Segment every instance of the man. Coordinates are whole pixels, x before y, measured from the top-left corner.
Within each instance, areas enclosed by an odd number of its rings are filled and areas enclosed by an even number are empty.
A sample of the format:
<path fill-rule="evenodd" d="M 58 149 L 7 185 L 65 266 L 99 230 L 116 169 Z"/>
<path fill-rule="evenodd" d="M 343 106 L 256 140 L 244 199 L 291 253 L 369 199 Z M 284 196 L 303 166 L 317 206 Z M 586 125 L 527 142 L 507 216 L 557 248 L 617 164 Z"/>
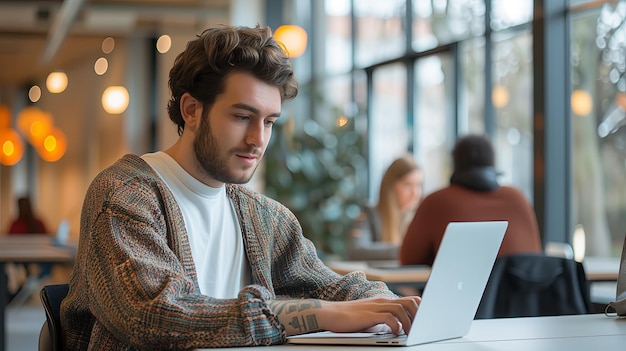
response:
<path fill-rule="evenodd" d="M 498 256 L 520 253 L 540 253 L 542 249 L 538 225 L 534 209 L 521 191 L 511 186 L 502 186 L 498 183 L 495 165 L 495 153 L 490 141 L 486 136 L 469 134 L 459 139 L 452 152 L 454 170 L 450 180 L 450 185 L 428 195 L 419 206 L 405 235 L 399 253 L 399 261 L 405 265 L 432 265 L 441 242 L 448 223 L 455 222 L 499 220 L 508 220 L 508 226 Z"/>
<path fill-rule="evenodd" d="M 318 330 L 356 331 L 384 323 L 395 333 L 408 332 L 419 302 L 419 297 L 396 298 L 383 283 L 368 282 L 360 272 L 339 276 L 323 265 L 310 241 L 305 239 L 295 216 L 282 205 L 241 185 L 249 181 L 260 161 L 271 135 L 273 123 L 280 117 L 282 102 L 297 96 L 297 86 L 291 64 L 267 28 L 224 27 L 206 30 L 178 56 L 170 73 L 169 84 L 172 94 L 168 107 L 169 118 L 178 126 L 179 140 L 167 150 L 139 156 L 126 155 L 97 176 L 88 189 L 82 211 L 80 241 L 68 295 L 62 304 L 62 324 L 66 349 L 83 350 L 90 348 L 118 350 L 173 349 L 280 344 L 290 335 Z"/>

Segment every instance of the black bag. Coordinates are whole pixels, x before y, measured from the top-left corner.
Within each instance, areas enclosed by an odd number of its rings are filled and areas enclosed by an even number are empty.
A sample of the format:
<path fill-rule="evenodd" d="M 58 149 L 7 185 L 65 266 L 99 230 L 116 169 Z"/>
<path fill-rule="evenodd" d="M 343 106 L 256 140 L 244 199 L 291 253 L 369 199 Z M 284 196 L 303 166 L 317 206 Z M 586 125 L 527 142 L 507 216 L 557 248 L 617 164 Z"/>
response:
<path fill-rule="evenodd" d="M 626 317 L 626 238 L 625 236 L 623 249 L 622 251 L 620 267 L 618 275 L 616 296 L 616 300 L 609 303 L 605 309 L 605 314 L 611 313 L 610 309 L 613 309 L 618 316 Z"/>

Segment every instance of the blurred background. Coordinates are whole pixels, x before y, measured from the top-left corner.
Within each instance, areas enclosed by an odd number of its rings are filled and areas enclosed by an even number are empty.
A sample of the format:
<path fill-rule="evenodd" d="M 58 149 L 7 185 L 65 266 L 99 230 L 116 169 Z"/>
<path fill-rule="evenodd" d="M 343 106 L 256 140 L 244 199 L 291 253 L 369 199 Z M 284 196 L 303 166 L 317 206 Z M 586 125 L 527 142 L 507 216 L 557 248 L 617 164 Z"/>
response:
<path fill-rule="evenodd" d="M 17 197 L 29 195 L 37 212 L 52 229 L 65 219 L 70 223 L 70 237 L 77 238 L 83 197 L 93 176 L 125 153 L 141 154 L 170 146 L 178 136 L 166 113 L 168 72 L 175 58 L 190 39 L 207 27 L 222 24 L 270 26 L 277 33 L 281 26 L 294 41 L 281 37 L 290 51 L 300 85 L 300 96 L 285 105 L 262 168 L 249 185 L 283 202 L 299 217 L 307 236 L 315 242 L 322 255 L 343 256 L 347 228 L 359 212 L 359 204 L 375 201 L 382 173 L 394 158 L 411 151 L 425 172 L 424 194 L 448 184 L 451 170 L 450 150 L 458 136 L 468 133 L 486 133 L 495 144 L 502 183 L 519 186 L 535 207 L 544 241 L 571 242 L 581 236 L 588 256 L 619 256 L 626 228 L 626 1 L 546 0 L 191 0 L 0 0 L 0 231 L 4 231 L 17 211 Z"/>

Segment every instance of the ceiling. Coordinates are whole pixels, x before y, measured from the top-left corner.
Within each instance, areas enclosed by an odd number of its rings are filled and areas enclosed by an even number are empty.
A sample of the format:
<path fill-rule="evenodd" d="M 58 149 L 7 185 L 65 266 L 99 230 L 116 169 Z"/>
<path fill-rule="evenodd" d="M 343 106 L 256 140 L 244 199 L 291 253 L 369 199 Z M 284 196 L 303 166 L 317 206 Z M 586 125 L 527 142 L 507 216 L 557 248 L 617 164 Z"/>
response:
<path fill-rule="evenodd" d="M 50 71 L 93 56 L 93 51 L 99 49 L 103 38 L 108 36 L 123 37 L 131 35 L 153 35 L 160 32 L 164 28 L 171 30 L 178 28 L 202 28 L 204 23 L 211 20 L 228 18 L 229 14 L 230 0 L 37 0 L 0 0 L 0 87 L 26 84 Z"/>

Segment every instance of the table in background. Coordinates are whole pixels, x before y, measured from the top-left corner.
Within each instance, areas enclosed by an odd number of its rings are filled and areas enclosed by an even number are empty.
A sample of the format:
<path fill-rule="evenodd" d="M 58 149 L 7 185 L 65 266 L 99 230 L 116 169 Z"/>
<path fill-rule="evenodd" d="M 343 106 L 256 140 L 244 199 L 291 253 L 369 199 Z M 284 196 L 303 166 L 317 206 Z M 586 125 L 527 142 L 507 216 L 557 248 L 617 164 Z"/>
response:
<path fill-rule="evenodd" d="M 599 282 L 604 281 L 613 282 L 617 281 L 620 263 L 620 257 L 595 257 L 591 256 L 589 257 L 585 257 L 582 263 L 584 267 L 587 279 L 592 282 Z"/>
<path fill-rule="evenodd" d="M 395 346 L 375 346 L 369 347 L 359 346 L 357 350 L 378 350 L 382 349 L 432 351 L 475 351 L 496 350 L 519 351 L 551 351 L 560 350 L 577 351 L 600 350 L 622 350 L 626 344 L 626 319 L 620 319 L 613 317 L 608 317 L 603 314 L 578 315 L 547 317 L 527 317 L 474 320 L 467 336 L 461 338 L 420 345 L 399 348 Z M 227 348 L 231 351 L 249 351 L 253 350 L 276 351 L 324 350 L 331 351 L 347 350 L 346 346 L 295 345 L 288 344 L 272 346 L 233 348 Z"/>
<path fill-rule="evenodd" d="M 345 274 L 354 271 L 360 271 L 364 273 L 369 280 L 382 281 L 389 284 L 412 285 L 423 286 L 426 282 L 430 273 L 430 266 L 400 266 L 392 261 L 371 262 L 363 261 L 334 261 L 326 263 L 329 268 L 340 274 Z M 592 282 L 607 281 L 616 281 L 619 271 L 620 259 L 616 257 L 586 257 L 583 262 L 587 279 Z"/>
<path fill-rule="evenodd" d="M 362 271 L 369 280 L 385 282 L 391 290 L 401 295 L 405 294 L 403 287 L 413 288 L 406 294 L 419 294 L 423 289 L 430 273 L 430 266 L 399 266 L 396 261 L 335 261 L 326 263 L 332 270 L 340 274 L 346 274 L 353 271 Z M 620 258 L 616 257 L 586 257 L 583 261 L 586 277 L 590 283 L 591 295 L 591 301 L 593 305 L 593 311 L 600 312 L 607 303 L 615 299 L 617 279 L 619 270 Z"/>
<path fill-rule="evenodd" d="M 425 265 L 413 266 L 398 266 L 397 262 L 391 261 L 370 262 L 364 261 L 334 261 L 326 263 L 329 268 L 338 273 L 343 275 L 355 271 L 360 271 L 364 273 L 368 280 L 385 282 L 393 291 L 402 286 L 410 286 L 422 290 L 431 272 L 430 267 Z"/>
<path fill-rule="evenodd" d="M 57 263 L 72 263 L 75 258 L 75 247 L 71 245 L 56 245 L 54 242 L 55 237 L 48 235 L 0 235 L 0 338 L 0 351 L 6 350 L 6 333 L 5 312 L 8 301 L 8 285 L 5 266 L 8 263 L 32 263 L 36 264 Z"/>

